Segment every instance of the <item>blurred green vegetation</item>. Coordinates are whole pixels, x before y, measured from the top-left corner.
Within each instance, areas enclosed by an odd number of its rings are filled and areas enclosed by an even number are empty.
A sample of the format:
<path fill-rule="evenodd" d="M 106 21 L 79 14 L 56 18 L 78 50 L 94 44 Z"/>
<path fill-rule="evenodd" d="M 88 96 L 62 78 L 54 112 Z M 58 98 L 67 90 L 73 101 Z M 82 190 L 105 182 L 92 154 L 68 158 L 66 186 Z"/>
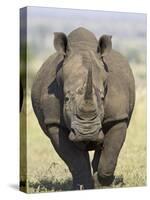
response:
<path fill-rule="evenodd" d="M 26 103 L 27 107 L 27 187 L 28 192 L 39 192 L 50 191 L 71 190 L 71 175 L 66 165 L 59 157 L 55 151 L 49 139 L 44 134 L 39 125 L 31 105 L 30 91 L 35 75 L 40 68 L 45 59 L 54 52 L 53 41 L 53 32 L 64 32 L 67 34 L 77 27 L 82 26 L 92 31 L 98 39 L 103 34 L 111 34 L 113 37 L 113 48 L 117 50 L 129 60 L 135 78 L 136 88 L 136 102 L 134 111 L 125 143 L 121 152 L 116 170 L 116 174 L 124 176 L 125 187 L 132 186 L 142 186 L 146 184 L 146 15 L 142 14 L 120 13 L 111 12 L 85 11 L 76 10 L 54 9 L 30 7 L 28 10 L 27 45 L 27 50 L 24 43 L 20 43 L 23 50 L 21 56 L 21 65 L 25 64 L 24 63 L 25 48 L 27 54 L 26 66 L 27 74 L 27 99 Z M 26 173 L 24 160 L 21 158 L 21 169 L 22 173 Z M 24 120 L 25 116 L 25 101 L 21 115 L 21 120 Z M 21 68 L 21 79 L 25 80 L 25 69 Z M 26 142 L 24 141 L 26 137 L 23 134 L 21 144 L 23 150 Z M 90 152 L 91 158 L 94 152 Z M 25 152 L 22 151 L 23 158 Z M 25 128 L 21 125 L 23 130 Z"/>

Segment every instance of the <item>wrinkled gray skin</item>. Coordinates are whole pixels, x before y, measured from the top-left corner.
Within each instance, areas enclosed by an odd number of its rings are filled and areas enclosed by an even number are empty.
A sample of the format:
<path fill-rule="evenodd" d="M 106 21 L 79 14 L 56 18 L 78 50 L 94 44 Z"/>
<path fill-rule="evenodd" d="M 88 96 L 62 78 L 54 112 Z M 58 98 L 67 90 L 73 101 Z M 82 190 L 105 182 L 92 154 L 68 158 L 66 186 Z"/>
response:
<path fill-rule="evenodd" d="M 135 91 L 134 80 L 132 72 L 126 59 L 112 48 L 111 36 L 103 35 L 98 42 L 94 34 L 84 28 L 79 28 L 71 32 L 67 37 L 64 33 L 54 33 L 54 45 L 56 52 L 45 61 L 37 75 L 32 88 L 32 104 L 40 125 L 44 132 L 50 139 L 57 153 L 64 161 L 67 165 L 73 177 L 73 189 L 78 189 L 82 188 L 87 189 L 97 187 L 97 184 L 102 185 L 110 185 L 114 179 L 114 172 L 117 162 L 118 156 L 126 136 L 126 132 L 133 110 L 135 98 Z M 92 164 L 94 177 L 92 175 L 88 151 L 93 149 L 95 152 Z"/>

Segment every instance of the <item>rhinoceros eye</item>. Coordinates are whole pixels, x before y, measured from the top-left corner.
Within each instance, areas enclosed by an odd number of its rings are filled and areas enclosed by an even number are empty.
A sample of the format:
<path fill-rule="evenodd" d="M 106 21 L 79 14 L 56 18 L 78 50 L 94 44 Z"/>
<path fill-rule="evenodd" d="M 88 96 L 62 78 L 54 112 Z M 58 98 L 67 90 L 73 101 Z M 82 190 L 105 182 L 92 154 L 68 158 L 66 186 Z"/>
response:
<path fill-rule="evenodd" d="M 102 101 L 104 101 L 104 97 L 105 96 L 101 97 Z"/>
<path fill-rule="evenodd" d="M 70 101 L 69 100 L 69 97 L 67 95 L 64 100 L 66 102 Z"/>

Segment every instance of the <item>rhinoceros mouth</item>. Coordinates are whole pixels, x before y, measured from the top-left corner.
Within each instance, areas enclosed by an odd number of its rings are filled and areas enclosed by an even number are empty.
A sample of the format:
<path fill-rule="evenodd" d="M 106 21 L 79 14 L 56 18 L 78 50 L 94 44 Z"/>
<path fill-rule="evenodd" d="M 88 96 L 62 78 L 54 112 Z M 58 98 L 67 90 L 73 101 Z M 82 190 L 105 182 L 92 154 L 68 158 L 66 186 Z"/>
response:
<path fill-rule="evenodd" d="M 85 123 L 80 124 L 80 123 L 75 122 L 73 123 L 72 124 L 72 131 L 73 129 L 75 133 L 80 133 L 78 134 L 89 136 L 87 135 L 92 135 L 98 132 L 101 128 L 99 125 L 100 124 L 95 123 L 95 124 L 88 123 L 84 124 Z"/>
<path fill-rule="evenodd" d="M 86 121 L 77 119 L 73 121 L 71 127 L 71 131 L 69 135 L 69 139 L 76 142 L 79 141 L 97 141 L 99 142 L 103 140 L 104 136 L 104 133 L 103 135 L 101 124 L 98 118 L 95 119 L 91 121 Z"/>
<path fill-rule="evenodd" d="M 79 129 L 74 129 L 76 134 L 77 131 L 79 134 L 89 137 L 87 136 L 91 137 L 91 135 L 93 135 L 97 133 L 97 132 L 101 130 L 101 129 L 96 128 L 92 130 L 83 128 L 77 128 Z"/>
<path fill-rule="evenodd" d="M 91 133 L 93 132 L 91 132 L 85 135 L 84 133 L 84 135 L 77 130 L 71 129 L 71 131 L 69 135 L 69 139 L 74 142 L 89 141 L 95 142 L 102 143 L 104 138 L 104 135 L 101 129 L 96 132 Z"/>
<path fill-rule="evenodd" d="M 99 130 L 101 129 L 100 123 L 99 120 L 95 119 L 97 120 L 86 121 L 77 119 L 76 120 L 72 122 L 71 128 L 75 130 L 75 132 L 78 132 L 83 135 L 87 135 L 91 134 L 90 135 L 95 133 Z"/>

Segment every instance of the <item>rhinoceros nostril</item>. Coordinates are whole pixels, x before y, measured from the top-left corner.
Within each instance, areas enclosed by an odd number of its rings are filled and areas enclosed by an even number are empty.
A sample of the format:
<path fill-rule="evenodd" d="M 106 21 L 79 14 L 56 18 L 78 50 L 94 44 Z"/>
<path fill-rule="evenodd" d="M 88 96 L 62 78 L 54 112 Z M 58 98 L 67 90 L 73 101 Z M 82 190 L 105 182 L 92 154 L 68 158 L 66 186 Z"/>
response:
<path fill-rule="evenodd" d="M 75 141 L 76 137 L 76 135 L 74 129 L 71 129 L 71 131 L 69 135 L 69 138 L 71 141 Z"/>
<path fill-rule="evenodd" d="M 76 135 L 75 131 L 72 127 L 71 129 L 71 132 L 75 135 Z"/>

